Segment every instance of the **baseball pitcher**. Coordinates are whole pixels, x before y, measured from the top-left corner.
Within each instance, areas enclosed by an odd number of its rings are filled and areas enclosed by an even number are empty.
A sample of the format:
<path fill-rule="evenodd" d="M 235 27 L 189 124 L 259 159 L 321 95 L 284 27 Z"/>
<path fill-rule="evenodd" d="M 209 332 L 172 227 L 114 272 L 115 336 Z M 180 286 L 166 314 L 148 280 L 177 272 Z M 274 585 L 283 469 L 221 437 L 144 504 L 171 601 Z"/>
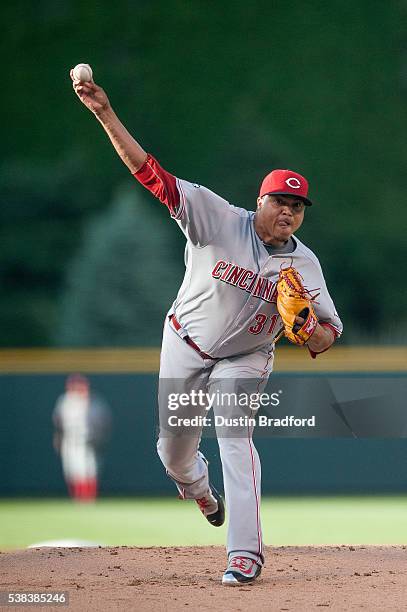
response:
<path fill-rule="evenodd" d="M 117 117 L 104 90 L 92 81 L 83 83 L 76 81 L 71 70 L 73 87 L 80 100 L 98 119 L 120 157 L 137 180 L 164 204 L 186 238 L 185 276 L 177 296 L 166 317 L 161 354 L 159 388 L 160 429 L 158 452 L 169 477 L 175 482 L 181 498 L 195 500 L 207 520 L 214 526 L 221 526 L 226 518 L 223 499 L 209 480 L 207 461 L 199 449 L 202 427 L 209 404 L 192 402 L 199 390 L 203 397 L 212 397 L 210 404 L 215 417 L 235 415 L 238 406 L 224 405 L 220 399 L 224 391 L 229 397 L 254 388 L 259 392 L 263 389 L 272 370 L 276 340 L 283 332 L 293 344 L 306 345 L 312 358 L 329 348 L 342 331 L 342 325 L 328 291 L 318 259 L 294 234 L 303 223 L 306 206 L 311 207 L 307 179 L 292 170 L 274 170 L 264 178 L 260 188 L 255 212 L 236 207 L 207 188 L 176 177 L 165 169 L 136 142 Z M 228 563 L 221 582 L 225 585 L 234 586 L 254 581 L 260 574 L 264 561 L 264 555 L 260 514 L 260 461 L 252 440 L 253 426 L 250 418 L 247 422 L 239 421 L 232 434 L 221 427 L 217 429 L 223 476 L 226 505 L 229 515 L 227 543 Z M 182 413 L 202 417 L 193 427 L 184 427 L 172 434 L 168 425 L 168 397 L 191 397 L 190 405 L 183 403 Z"/>

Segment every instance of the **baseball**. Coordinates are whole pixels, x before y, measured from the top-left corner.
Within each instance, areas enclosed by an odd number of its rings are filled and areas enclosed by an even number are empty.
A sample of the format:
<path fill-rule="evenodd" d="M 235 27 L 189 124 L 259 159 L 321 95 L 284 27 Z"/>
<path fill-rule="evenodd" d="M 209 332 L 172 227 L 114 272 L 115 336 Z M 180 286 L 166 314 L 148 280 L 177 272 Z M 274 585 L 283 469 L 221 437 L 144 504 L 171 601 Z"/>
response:
<path fill-rule="evenodd" d="M 73 70 L 73 75 L 75 79 L 76 80 L 82 82 L 87 82 L 92 80 L 92 77 L 93 73 L 91 68 L 89 64 L 84 63 L 80 63 L 75 66 Z"/>

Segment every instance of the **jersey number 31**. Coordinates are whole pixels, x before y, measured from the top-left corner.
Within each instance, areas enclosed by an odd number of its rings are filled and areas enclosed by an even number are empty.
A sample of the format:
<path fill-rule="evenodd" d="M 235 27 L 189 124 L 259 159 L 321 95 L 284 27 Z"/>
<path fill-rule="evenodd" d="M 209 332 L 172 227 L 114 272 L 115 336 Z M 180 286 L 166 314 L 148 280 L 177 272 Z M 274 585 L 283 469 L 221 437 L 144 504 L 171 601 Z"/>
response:
<path fill-rule="evenodd" d="M 268 329 L 266 333 L 268 335 L 272 334 L 280 314 L 274 314 L 269 316 L 262 313 L 258 313 L 255 317 L 255 322 L 248 329 L 249 332 L 255 335 L 259 334 L 263 331 L 269 318 L 269 325 Z"/>

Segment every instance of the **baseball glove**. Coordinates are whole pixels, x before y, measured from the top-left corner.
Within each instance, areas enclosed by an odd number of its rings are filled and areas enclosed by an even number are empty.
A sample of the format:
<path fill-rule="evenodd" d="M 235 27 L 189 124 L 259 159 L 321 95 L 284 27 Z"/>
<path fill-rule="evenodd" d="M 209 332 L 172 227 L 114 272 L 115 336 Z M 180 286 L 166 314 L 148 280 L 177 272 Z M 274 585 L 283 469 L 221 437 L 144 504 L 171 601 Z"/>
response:
<path fill-rule="evenodd" d="M 293 343 L 299 345 L 304 345 L 309 339 L 315 330 L 318 320 L 312 304 L 319 294 L 312 296 L 308 290 L 304 287 L 301 276 L 295 268 L 291 266 L 280 270 L 279 279 L 277 285 L 278 296 L 277 299 L 277 307 L 284 325 L 284 335 Z M 296 316 L 303 318 L 304 322 L 302 325 L 296 322 Z"/>

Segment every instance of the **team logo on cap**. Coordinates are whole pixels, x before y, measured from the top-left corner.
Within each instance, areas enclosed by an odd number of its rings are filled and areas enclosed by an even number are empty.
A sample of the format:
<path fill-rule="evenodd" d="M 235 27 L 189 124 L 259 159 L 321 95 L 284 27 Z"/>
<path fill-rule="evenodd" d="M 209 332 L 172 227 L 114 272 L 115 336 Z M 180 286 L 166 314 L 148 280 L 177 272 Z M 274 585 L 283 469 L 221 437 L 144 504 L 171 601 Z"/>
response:
<path fill-rule="evenodd" d="M 295 177 L 291 177 L 285 180 L 286 184 L 291 188 L 295 189 L 299 189 L 301 186 L 301 182 Z"/>

